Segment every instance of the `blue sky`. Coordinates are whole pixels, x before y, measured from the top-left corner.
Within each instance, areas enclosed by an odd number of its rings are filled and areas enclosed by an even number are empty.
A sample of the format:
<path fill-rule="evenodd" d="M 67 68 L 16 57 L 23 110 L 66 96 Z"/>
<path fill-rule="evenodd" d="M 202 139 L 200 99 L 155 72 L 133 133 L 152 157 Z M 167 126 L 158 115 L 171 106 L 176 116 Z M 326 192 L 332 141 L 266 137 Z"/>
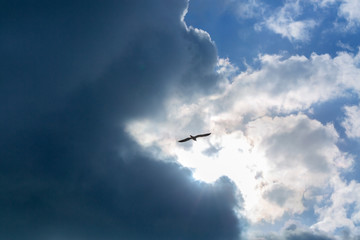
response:
<path fill-rule="evenodd" d="M 338 9 L 342 2 L 338 1 L 321 6 L 321 1 L 298 1 L 299 9 L 296 14 L 290 13 L 294 21 L 301 21 L 311 19 L 315 21 L 317 25 L 308 31 L 308 39 L 303 41 L 295 38 L 289 40 L 289 37 L 283 36 L 264 26 L 264 21 L 277 11 L 284 7 L 285 1 L 208 1 L 201 0 L 190 2 L 189 12 L 186 17 L 186 22 L 190 25 L 206 30 L 215 42 L 220 56 L 224 58 L 229 57 L 235 63 L 241 65 L 244 60 L 250 61 L 258 55 L 264 53 L 271 54 L 286 53 L 291 55 L 298 54 L 308 56 L 314 52 L 321 54 L 330 54 L 334 56 L 336 52 L 344 49 L 339 43 L 351 47 L 353 52 L 357 50 L 357 41 L 358 31 L 356 27 L 346 30 L 349 24 L 346 19 L 338 14 Z M 262 30 L 255 31 L 256 26 L 262 27 Z M 290 4 L 291 0 L 286 2 Z"/>
<path fill-rule="evenodd" d="M 357 240 L 360 236 L 360 104 L 359 99 L 360 81 L 360 2 L 356 0 L 294 0 L 274 1 L 250 0 L 185 0 L 87 1 L 39 1 L 35 3 L 20 0 L 1 3 L 0 12 L 0 131 L 0 239 L 59 239 L 82 240 L 146 239 L 267 240 Z M 211 131 L 211 136 L 179 144 L 179 138 Z"/>

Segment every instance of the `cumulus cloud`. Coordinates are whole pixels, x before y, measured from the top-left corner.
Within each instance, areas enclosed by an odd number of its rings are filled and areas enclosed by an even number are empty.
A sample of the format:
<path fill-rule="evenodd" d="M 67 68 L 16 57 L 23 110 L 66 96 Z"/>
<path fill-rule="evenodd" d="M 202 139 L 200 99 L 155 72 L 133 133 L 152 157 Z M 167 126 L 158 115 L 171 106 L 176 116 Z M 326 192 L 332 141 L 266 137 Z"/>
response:
<path fill-rule="evenodd" d="M 158 0 L 152 1 L 111 1 L 100 5 L 96 2 L 64 1 L 57 3 L 44 1 L 33 4 L 19 1 L 4 3 L 0 11 L 2 20 L 0 74 L 0 100 L 5 104 L 1 104 L 0 167 L 1 190 L 0 199 L 0 236 L 4 238 L 23 239 L 30 236 L 34 239 L 64 238 L 73 239 L 239 239 L 246 224 L 243 214 L 254 223 L 279 220 L 285 215 L 303 214 L 308 206 L 303 202 L 310 202 L 320 218 L 312 228 L 330 232 L 342 227 L 356 233 L 359 220 L 358 182 L 345 182 L 339 174 L 352 166 L 353 158 L 336 147 L 340 137 L 331 123 L 323 124 L 305 114 L 311 106 L 359 89 L 359 55 L 340 52 L 336 56 L 313 54 L 309 57 L 301 56 L 259 55 L 260 68 L 240 71 L 227 59 L 219 59 L 213 42 L 207 32 L 187 25 L 184 21 L 188 1 L 182 0 Z M 293 41 L 306 41 L 315 23 L 310 19 L 301 20 L 297 18 L 302 11 L 298 1 L 289 1 L 266 22 L 268 28 Z M 321 233 L 291 226 L 279 239 L 330 239 Z M 205 131 L 212 131 L 212 137 L 179 145 L 176 139 Z M 347 117 L 343 125 L 346 129 L 356 125 L 350 116 L 354 109 L 346 108 Z M 261 5 L 258 1 L 247 1 L 244 6 L 248 14 Z"/>
<path fill-rule="evenodd" d="M 196 94 L 184 97 L 176 94 L 168 97 L 165 104 L 165 114 L 160 118 L 138 118 L 127 121 L 126 130 L 134 140 L 140 144 L 145 151 L 164 161 L 176 159 L 178 163 L 192 169 L 195 178 L 211 183 L 223 175 L 229 177 L 241 192 L 244 209 L 238 212 L 245 215 L 256 226 L 264 221 L 274 222 L 288 216 L 298 216 L 312 211 L 318 218 L 311 230 L 305 229 L 275 236 L 279 239 L 333 239 L 321 232 L 333 234 L 341 228 L 350 229 L 350 236 L 357 236 L 357 211 L 348 206 L 356 206 L 355 200 L 335 202 L 345 196 L 335 196 L 340 193 L 341 185 L 346 188 L 351 186 L 341 177 L 342 173 L 352 168 L 354 160 L 348 153 L 341 151 L 337 145 L 341 140 L 333 124 L 326 124 L 311 118 L 311 107 L 315 104 L 323 103 L 347 95 L 349 91 L 358 91 L 360 88 L 357 80 L 360 73 L 359 64 L 359 53 L 355 54 L 340 51 L 333 57 L 327 54 L 312 54 L 308 57 L 295 55 L 286 58 L 280 55 L 259 55 L 258 60 L 260 67 L 256 69 L 249 67 L 241 73 L 226 59 L 218 59 L 217 70 L 219 80 L 217 89 L 209 94 Z M 175 141 L 187 135 L 211 131 L 212 136 L 195 143 L 190 142 L 180 145 Z M 333 214 L 338 207 L 345 210 L 338 215 Z"/>
<path fill-rule="evenodd" d="M 316 189 L 321 188 L 326 189 L 328 182 L 337 171 L 338 168 L 347 167 L 351 165 L 351 160 L 341 153 L 336 146 L 338 136 L 332 125 L 324 126 L 322 124 L 303 115 L 299 115 L 280 118 L 271 118 L 265 117 L 249 123 L 248 128 L 247 136 L 252 139 L 253 144 L 258 147 L 257 151 L 262 152 L 265 160 L 260 165 L 267 165 L 262 171 L 262 183 L 261 187 L 262 195 L 266 201 L 260 205 L 265 207 L 258 214 L 269 219 L 275 219 L 281 217 L 285 212 L 292 213 L 302 213 L 305 209 L 303 203 L 303 199 L 316 201 L 316 197 L 324 193 L 320 192 L 314 195 L 309 195 L 305 192 L 310 192 Z"/>
<path fill-rule="evenodd" d="M 1 105 L 0 168 L 0 238 L 11 239 L 189 239 L 237 239 L 241 233 L 244 223 L 233 210 L 241 207 L 240 196 L 229 179 L 223 178 L 211 186 L 194 180 L 190 171 L 175 163 L 156 162 L 152 157 L 142 151 L 124 132 L 123 125 L 133 117 L 161 116 L 163 102 L 171 92 L 186 92 L 190 95 L 194 88 L 204 94 L 216 90 L 219 77 L 215 70 L 217 62 L 216 49 L 208 34 L 198 29 L 187 26 L 182 20 L 187 7 L 187 0 L 157 1 L 109 1 L 102 3 L 97 2 L 65 1 L 58 2 L 40 1 L 33 3 L 18 1 L 4 3 L 0 9 L 2 25 L 0 51 L 0 100 L 5 103 Z"/>
<path fill-rule="evenodd" d="M 349 169 L 353 163 L 351 156 L 339 150 L 337 146 L 339 136 L 332 124 L 323 124 L 302 113 L 307 111 L 313 104 L 326 101 L 340 95 L 345 94 L 348 89 L 357 89 L 355 80 L 359 71 L 357 64 L 357 56 L 346 53 L 340 53 L 332 59 L 329 55 L 312 54 L 310 58 L 302 56 L 294 56 L 287 58 L 275 55 L 259 56 L 261 67 L 257 70 L 249 69 L 236 75 L 229 81 L 224 77 L 221 90 L 213 94 L 199 96 L 196 101 L 190 104 L 180 98 L 174 97 L 168 99 L 167 114 L 163 121 L 147 119 L 132 120 L 128 123 L 127 130 L 137 142 L 164 160 L 172 156 L 183 165 L 194 169 L 194 176 L 205 181 L 213 181 L 225 174 L 236 183 L 243 196 L 246 216 L 254 222 L 263 220 L 274 221 L 286 214 L 302 214 L 306 209 L 304 201 L 311 202 L 313 206 L 322 204 L 329 191 L 334 190 L 334 185 L 328 184 L 345 169 Z M 180 139 L 184 134 L 205 131 L 212 131 L 212 137 L 195 144 L 178 145 L 173 136 L 168 135 L 169 130 Z M 221 65 L 230 65 L 227 61 L 222 61 Z M 161 151 L 153 152 L 154 147 Z"/>
<path fill-rule="evenodd" d="M 227 85 L 226 93 L 217 101 L 222 101 L 222 105 L 230 106 L 241 115 L 245 113 L 250 113 L 257 110 L 259 115 L 265 114 L 271 111 L 284 112 L 288 112 L 308 109 L 312 104 L 325 101 L 344 94 L 346 89 L 360 89 L 356 80 L 359 73 L 358 62 L 358 56 L 342 52 L 332 59 L 328 54 L 319 55 L 314 53 L 308 58 L 301 56 L 292 56 L 288 58 L 284 58 L 279 55 L 264 55 L 259 57 L 261 68 L 258 70 L 249 69 L 235 77 L 235 80 Z M 215 108 L 214 111 L 221 111 L 221 108 Z"/>

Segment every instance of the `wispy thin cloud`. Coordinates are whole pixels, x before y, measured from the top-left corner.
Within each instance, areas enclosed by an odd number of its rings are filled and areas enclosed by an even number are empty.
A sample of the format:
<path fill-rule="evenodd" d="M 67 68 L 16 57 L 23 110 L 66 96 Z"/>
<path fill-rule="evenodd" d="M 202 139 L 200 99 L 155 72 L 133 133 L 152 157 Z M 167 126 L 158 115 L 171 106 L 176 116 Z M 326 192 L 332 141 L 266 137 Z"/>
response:
<path fill-rule="evenodd" d="M 265 26 L 269 29 L 282 36 L 283 37 L 287 38 L 291 41 L 307 41 L 310 39 L 311 35 L 310 36 L 311 30 L 318 24 L 314 20 L 310 19 L 302 20 L 297 20 L 297 17 L 301 16 L 302 8 L 300 5 L 300 1 L 287 1 L 277 12 L 269 17 L 265 21 Z"/>
<path fill-rule="evenodd" d="M 341 3 L 341 5 L 339 7 L 338 15 L 345 18 L 347 21 L 347 27 L 350 28 L 359 27 L 360 25 L 360 1 L 356 0 L 342 0 Z"/>
<path fill-rule="evenodd" d="M 360 106 L 346 106 L 344 107 L 345 113 L 345 119 L 342 123 L 342 126 L 345 128 L 347 136 L 351 138 L 360 138 L 360 120 L 359 122 L 360 116 Z"/>

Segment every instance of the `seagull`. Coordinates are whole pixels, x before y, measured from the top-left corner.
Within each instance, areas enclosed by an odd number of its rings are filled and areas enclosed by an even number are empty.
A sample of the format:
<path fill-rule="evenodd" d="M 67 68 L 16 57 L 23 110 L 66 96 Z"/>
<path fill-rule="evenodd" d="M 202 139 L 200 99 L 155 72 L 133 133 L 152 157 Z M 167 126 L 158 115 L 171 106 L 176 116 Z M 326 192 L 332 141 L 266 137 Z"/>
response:
<path fill-rule="evenodd" d="M 208 133 L 204 134 L 200 134 L 195 136 L 190 135 L 190 137 L 177 141 L 180 142 L 185 142 L 192 139 L 192 140 L 197 141 L 196 138 L 201 137 L 205 137 L 210 135 L 212 133 Z"/>

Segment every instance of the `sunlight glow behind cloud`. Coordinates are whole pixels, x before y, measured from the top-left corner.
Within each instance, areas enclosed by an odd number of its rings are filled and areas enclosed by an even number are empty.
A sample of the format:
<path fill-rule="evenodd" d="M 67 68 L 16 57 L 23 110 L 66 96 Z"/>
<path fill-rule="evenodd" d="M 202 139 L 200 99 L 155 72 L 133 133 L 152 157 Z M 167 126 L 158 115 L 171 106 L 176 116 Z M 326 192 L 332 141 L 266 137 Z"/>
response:
<path fill-rule="evenodd" d="M 163 119 L 140 118 L 129 121 L 125 130 L 148 152 L 155 155 L 163 161 L 174 160 L 192 170 L 195 179 L 211 183 L 223 176 L 227 176 L 235 183 L 242 195 L 240 200 L 244 208 L 242 214 L 256 226 L 260 226 L 265 222 L 274 223 L 288 220 L 289 229 L 282 230 L 283 237 L 273 239 L 294 239 L 298 236 L 305 236 L 323 239 L 333 239 L 329 235 L 338 235 L 340 230 L 350 231 L 349 236 L 359 235 L 360 203 L 358 183 L 354 181 L 349 182 L 342 176 L 353 170 L 356 157 L 339 147 L 339 143 L 344 141 L 334 122 L 323 122 L 314 117 L 314 106 L 348 96 L 359 97 L 360 53 L 347 43 L 338 40 L 337 44 L 343 51 L 331 54 L 314 52 L 307 55 L 287 54 L 259 54 L 254 62 L 259 65 L 255 68 L 245 63 L 245 69 L 241 71 L 229 58 L 219 58 L 216 69 L 219 79 L 217 89 L 211 92 L 186 96 L 180 91 L 172 91 L 166 102 L 166 115 Z M 306 44 L 311 41 L 312 31 L 322 24 L 323 19 L 315 20 L 314 16 L 303 16 L 305 9 L 310 7 L 314 12 L 326 9 L 338 3 L 340 7 L 337 11 L 339 17 L 345 19 L 348 26 L 355 26 L 357 13 L 348 8 L 354 2 L 330 0 L 304 2 L 290 0 L 272 10 L 263 1 L 247 1 L 235 4 L 238 10 L 236 14 L 241 20 L 256 19 L 255 25 L 260 32 L 265 27 L 293 43 Z M 344 107 L 345 117 L 342 123 L 348 137 L 358 137 L 358 106 Z M 213 132 L 210 137 L 180 144 L 175 141 L 190 134 L 197 134 L 204 132 Z M 298 219 L 305 214 L 313 214 L 312 223 L 300 221 L 292 227 L 289 220 Z M 206 35 L 203 31 L 196 34 Z"/>
<path fill-rule="evenodd" d="M 259 70 L 250 69 L 233 76 L 234 69 L 228 60 L 219 61 L 220 74 L 224 77 L 221 90 L 213 94 L 199 97 L 197 101 L 191 104 L 182 103 L 182 99 L 174 96 L 167 101 L 167 118 L 160 122 L 144 119 L 133 120 L 127 124 L 127 132 L 140 144 L 151 152 L 154 148 L 159 149 L 164 160 L 173 157 L 181 164 L 192 169 L 195 178 L 208 182 L 212 182 L 224 175 L 233 180 L 243 195 L 246 216 L 255 223 L 264 220 L 271 222 L 280 218 L 286 214 L 301 214 L 307 209 L 302 201 L 312 202 L 313 206 L 319 208 L 319 224 L 315 225 L 318 229 L 335 231 L 335 228 L 324 227 L 320 223 L 331 217 L 326 209 L 332 206 L 324 206 L 324 202 L 335 201 L 327 195 L 329 190 L 336 191 L 339 184 L 347 185 L 340 177 L 341 171 L 352 168 L 353 160 L 351 156 L 339 150 L 336 144 L 340 139 L 332 124 L 324 125 L 318 121 L 310 118 L 302 112 L 310 112 L 311 105 L 344 94 L 349 89 L 358 89 L 357 78 L 359 71 L 357 64 L 358 55 L 340 53 L 332 59 L 329 55 L 320 55 L 314 54 L 309 58 L 302 56 L 294 56 L 287 58 L 277 55 L 266 55 L 258 57 L 262 64 Z M 182 144 L 175 141 L 189 134 L 195 134 L 211 130 L 212 135 L 208 138 Z M 224 74 L 227 68 L 233 74 Z M 351 222 L 357 219 L 355 214 Z"/>
<path fill-rule="evenodd" d="M 0 129 L 0 239 L 68 239 L 111 240 L 116 239 L 141 240 L 145 239 L 230 240 L 360 240 L 360 56 L 359 46 L 360 20 L 359 0 L 290 0 L 276 1 L 254 0 L 188 0 L 86 1 L 31 1 L 2 1 L 0 12 L 1 23 L 0 40 L 0 90 L 1 108 Z M 179 143 L 180 138 L 208 132 L 206 137 Z"/>

